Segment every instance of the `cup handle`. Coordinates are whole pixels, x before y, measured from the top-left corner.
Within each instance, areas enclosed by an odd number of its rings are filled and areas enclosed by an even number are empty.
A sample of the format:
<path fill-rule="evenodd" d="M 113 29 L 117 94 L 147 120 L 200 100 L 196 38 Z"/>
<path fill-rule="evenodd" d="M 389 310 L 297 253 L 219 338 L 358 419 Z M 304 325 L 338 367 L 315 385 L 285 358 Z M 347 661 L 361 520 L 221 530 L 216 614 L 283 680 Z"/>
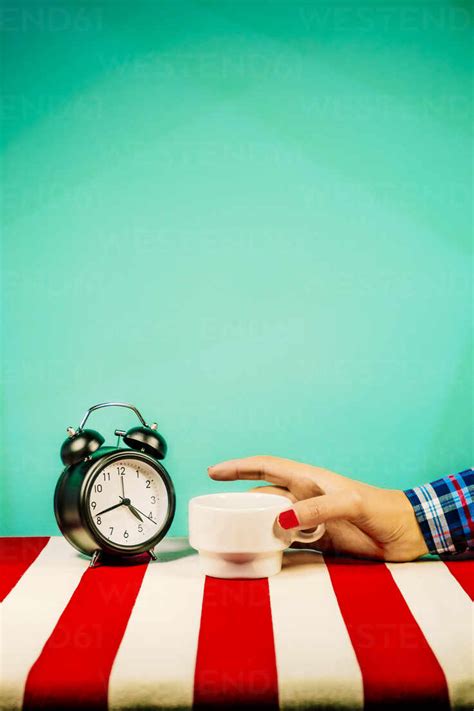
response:
<path fill-rule="evenodd" d="M 315 531 L 311 532 L 306 532 L 301 530 L 292 535 L 292 540 L 295 541 L 305 543 L 309 543 L 314 542 L 321 538 L 324 534 L 326 529 L 324 522 L 317 527 Z"/>

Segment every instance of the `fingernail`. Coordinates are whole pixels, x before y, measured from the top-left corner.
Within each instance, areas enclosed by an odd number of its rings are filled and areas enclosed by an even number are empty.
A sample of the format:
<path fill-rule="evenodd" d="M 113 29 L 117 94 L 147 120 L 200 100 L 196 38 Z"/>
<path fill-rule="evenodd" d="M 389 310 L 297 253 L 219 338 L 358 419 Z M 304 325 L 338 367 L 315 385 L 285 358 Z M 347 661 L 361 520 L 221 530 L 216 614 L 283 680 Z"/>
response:
<path fill-rule="evenodd" d="M 289 529 L 294 528 L 300 525 L 300 523 L 294 510 L 295 509 L 289 509 L 280 513 L 278 517 L 278 522 L 281 527 L 286 530 Z"/>

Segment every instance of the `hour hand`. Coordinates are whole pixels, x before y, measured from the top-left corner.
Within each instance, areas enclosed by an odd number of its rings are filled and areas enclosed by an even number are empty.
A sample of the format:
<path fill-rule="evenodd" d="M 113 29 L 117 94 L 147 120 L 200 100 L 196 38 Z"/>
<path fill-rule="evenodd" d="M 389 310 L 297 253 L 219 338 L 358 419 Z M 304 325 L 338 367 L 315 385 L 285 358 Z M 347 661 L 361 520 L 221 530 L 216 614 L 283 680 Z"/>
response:
<path fill-rule="evenodd" d="M 131 504 L 129 504 L 128 508 L 135 517 L 142 522 L 143 522 L 143 520 L 142 518 L 135 507 Z"/>
<path fill-rule="evenodd" d="M 95 513 L 92 515 L 96 516 L 99 516 L 107 512 L 115 509 L 123 505 L 123 504 L 122 500 L 121 502 L 102 511 L 96 514 Z"/>

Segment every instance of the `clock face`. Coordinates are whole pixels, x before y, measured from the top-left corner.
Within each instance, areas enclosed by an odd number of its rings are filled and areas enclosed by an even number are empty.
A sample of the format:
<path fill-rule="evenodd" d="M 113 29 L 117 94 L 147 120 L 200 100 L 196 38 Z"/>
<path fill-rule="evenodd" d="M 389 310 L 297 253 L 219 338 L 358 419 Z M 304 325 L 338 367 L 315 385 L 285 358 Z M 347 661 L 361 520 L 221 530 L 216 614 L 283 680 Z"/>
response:
<path fill-rule="evenodd" d="M 94 532 L 114 545 L 126 548 L 145 544 L 149 540 L 154 539 L 167 521 L 169 508 L 169 497 L 164 481 L 157 470 L 147 462 L 140 459 L 123 457 L 106 464 L 96 473 L 89 489 L 89 495 L 86 504 L 89 510 Z"/>

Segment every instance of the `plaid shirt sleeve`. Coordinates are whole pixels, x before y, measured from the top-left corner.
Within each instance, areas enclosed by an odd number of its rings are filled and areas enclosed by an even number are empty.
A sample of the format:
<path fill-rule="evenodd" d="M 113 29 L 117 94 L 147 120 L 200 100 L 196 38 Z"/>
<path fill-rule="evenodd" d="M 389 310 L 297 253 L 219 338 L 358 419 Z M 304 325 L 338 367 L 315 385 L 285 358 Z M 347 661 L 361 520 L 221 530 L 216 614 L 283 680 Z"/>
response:
<path fill-rule="evenodd" d="M 457 474 L 448 476 L 426 484 L 404 491 L 414 509 L 415 514 L 429 551 L 436 554 L 452 554 L 461 553 L 467 550 L 474 550 L 474 524 L 473 520 L 474 506 L 474 470 L 471 468 Z"/>

